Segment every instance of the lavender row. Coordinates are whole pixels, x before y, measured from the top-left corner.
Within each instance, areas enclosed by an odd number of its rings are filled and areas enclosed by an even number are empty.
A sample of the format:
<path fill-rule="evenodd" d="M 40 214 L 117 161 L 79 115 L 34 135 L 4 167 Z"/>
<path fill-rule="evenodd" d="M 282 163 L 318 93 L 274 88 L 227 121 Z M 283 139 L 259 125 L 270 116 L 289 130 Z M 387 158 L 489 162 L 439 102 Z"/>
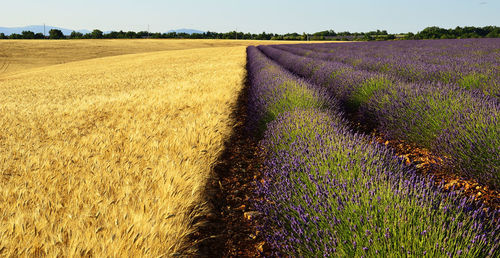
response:
<path fill-rule="evenodd" d="M 272 121 L 281 113 L 298 108 L 306 109 L 310 108 L 334 110 L 338 109 L 337 101 L 328 93 L 327 89 L 309 83 L 304 80 L 298 78 L 276 63 L 268 58 L 259 50 L 255 47 L 249 47 L 247 50 L 248 59 L 247 66 L 248 75 L 253 85 L 259 85 L 259 87 L 251 87 L 249 94 L 249 101 L 253 104 L 248 106 L 250 130 L 256 132 L 259 136 L 264 132 L 268 123 Z"/>
<path fill-rule="evenodd" d="M 478 39 L 477 40 L 431 41 L 416 41 L 394 42 L 375 42 L 352 44 L 332 44 L 282 45 L 276 47 L 301 55 L 305 55 L 323 60 L 341 62 L 351 65 L 359 69 L 389 74 L 407 82 L 421 83 L 436 82 L 447 84 L 453 84 L 469 90 L 479 91 L 485 94 L 499 98 L 500 94 L 500 39 Z"/>
<path fill-rule="evenodd" d="M 491 75 L 500 68 L 500 39 L 464 39 L 462 40 L 411 41 L 399 42 L 379 42 L 363 43 L 349 46 L 349 51 L 342 46 L 346 47 L 349 45 L 336 45 L 332 44 L 328 45 L 318 46 L 317 50 L 324 52 L 336 52 L 345 61 L 361 64 L 365 63 L 364 58 L 374 64 L 389 66 L 402 67 L 406 66 L 413 67 L 417 67 L 420 65 L 437 65 L 440 69 L 431 69 L 438 73 L 443 71 L 454 72 L 459 76 L 471 73 L 486 73 L 490 72 Z M 415 69 L 425 73 L 424 69 Z M 445 81 L 447 73 L 443 73 Z M 306 48 L 314 47 L 313 45 Z"/>
<path fill-rule="evenodd" d="M 441 85 L 438 90 L 429 84 L 412 84 L 395 81 L 377 73 L 352 69 L 347 65 L 342 63 L 319 60 L 297 55 L 268 46 L 258 46 L 264 53 L 290 71 L 330 90 L 348 110 L 358 111 L 367 121 L 371 121 L 383 133 L 392 138 L 409 141 L 430 149 L 447 157 L 450 165 L 454 167 L 465 176 L 475 179 L 496 189 L 500 188 L 500 126 L 498 117 L 500 113 L 500 104 L 496 101 L 485 97 L 481 94 L 476 94 L 448 85 Z"/>
<path fill-rule="evenodd" d="M 416 176 L 413 168 L 405 165 L 383 146 L 372 143 L 370 138 L 351 132 L 335 106 L 317 105 L 320 107 L 296 107 L 280 113 L 266 124 L 261 145 L 266 155 L 264 166 L 264 181 L 258 182 L 257 193 L 264 198 L 256 203 L 256 207 L 264 216 L 261 230 L 269 243 L 285 256 L 346 256 L 350 257 L 397 256 L 447 256 L 494 257 L 500 254 L 500 225 L 497 219 L 500 211 L 491 211 L 473 205 L 472 200 L 460 198 L 453 193 L 443 193 L 426 180 Z M 287 96 L 276 93 L 283 84 L 274 82 L 294 80 L 293 76 L 269 60 L 255 48 L 249 46 L 248 53 L 251 98 L 249 104 L 250 116 L 261 117 L 267 107 L 271 107 Z M 306 83 L 295 77 L 296 80 L 315 92 L 315 86 Z"/>
<path fill-rule="evenodd" d="M 329 53 L 335 53 L 346 60 L 353 60 L 357 58 L 378 58 L 385 63 L 390 63 L 405 62 L 406 58 L 409 65 L 415 62 L 433 64 L 441 64 L 452 63 L 452 66 L 467 66 L 472 65 L 482 68 L 493 65 L 499 65 L 500 50 L 500 39 L 464 39 L 462 40 L 445 40 L 423 41 L 370 42 L 364 42 L 356 44 L 338 44 L 334 43 L 324 44 L 305 44 L 295 45 L 303 48 L 318 51 Z"/>

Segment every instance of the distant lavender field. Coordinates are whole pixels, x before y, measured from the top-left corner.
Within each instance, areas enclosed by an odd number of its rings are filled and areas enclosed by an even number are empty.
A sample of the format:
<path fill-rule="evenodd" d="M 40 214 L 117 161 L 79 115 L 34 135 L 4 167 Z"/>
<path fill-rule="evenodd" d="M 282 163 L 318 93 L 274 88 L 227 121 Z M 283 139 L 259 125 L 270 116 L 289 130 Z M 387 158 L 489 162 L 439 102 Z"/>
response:
<path fill-rule="evenodd" d="M 500 256 L 500 211 L 480 206 L 470 198 L 443 191 L 428 178 L 416 174 L 413 166 L 408 166 L 385 146 L 376 144 L 372 138 L 355 132 L 350 128 L 345 113 L 356 112 L 389 137 L 409 141 L 449 157 L 448 163 L 466 176 L 498 189 L 500 181 L 500 140 L 498 81 L 500 40 L 442 40 L 438 41 L 372 42 L 368 43 L 260 46 L 248 48 L 248 69 L 250 81 L 249 106 L 250 127 L 261 140 L 261 146 L 265 153 L 264 180 L 258 183 L 257 194 L 263 198 L 255 205 L 264 215 L 264 223 L 261 229 L 267 240 L 277 251 L 277 255 L 298 256 L 387 257 L 434 257 L 438 256 L 495 257 Z"/>
<path fill-rule="evenodd" d="M 362 42 L 355 44 L 318 44 L 284 45 L 275 47 L 300 55 L 323 60 L 343 63 L 349 65 L 358 70 L 365 70 L 390 75 L 404 82 L 453 84 L 466 89 L 479 91 L 498 98 L 500 97 L 500 39 L 464 39 L 462 40 L 439 40 Z"/>
<path fill-rule="evenodd" d="M 326 44 L 283 46 L 258 46 L 264 53 L 290 71 L 315 84 L 328 89 L 345 107 L 347 111 L 360 113 L 368 121 L 374 123 L 377 129 L 389 137 L 412 142 L 449 158 L 449 164 L 466 177 L 472 178 L 495 189 L 500 189 L 500 125 L 499 121 L 500 107 L 500 39 L 469 39 L 464 40 L 407 41 L 393 42 L 368 42 L 352 44 Z"/>

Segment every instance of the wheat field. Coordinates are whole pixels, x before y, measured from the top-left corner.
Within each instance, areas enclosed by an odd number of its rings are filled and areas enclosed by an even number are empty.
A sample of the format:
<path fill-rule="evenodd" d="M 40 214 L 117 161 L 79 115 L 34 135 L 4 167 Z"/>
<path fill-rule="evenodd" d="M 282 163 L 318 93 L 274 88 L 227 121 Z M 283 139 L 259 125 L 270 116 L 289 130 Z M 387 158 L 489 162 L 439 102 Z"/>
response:
<path fill-rule="evenodd" d="M 102 57 L 151 52 L 157 51 L 178 50 L 201 48 L 226 47 L 268 44 L 282 44 L 282 41 L 233 40 L 191 39 L 102 39 L 94 40 L 86 39 L 84 40 L 0 40 L 0 76 L 14 73 L 28 69 L 33 68 L 70 62 Z M 299 41 L 289 41 L 286 43 L 304 43 Z"/>
<path fill-rule="evenodd" d="M 224 140 L 230 135 L 233 122 L 230 115 L 243 84 L 246 58 L 244 46 L 230 46 L 133 54 L 112 56 L 79 61 L 34 68 L 20 65 L 17 71 L 0 75 L 0 255 L 13 256 L 167 256 L 193 252 L 187 236 L 196 230 L 196 218 L 206 213 L 205 198 L 202 193 L 212 167 L 223 147 Z"/>

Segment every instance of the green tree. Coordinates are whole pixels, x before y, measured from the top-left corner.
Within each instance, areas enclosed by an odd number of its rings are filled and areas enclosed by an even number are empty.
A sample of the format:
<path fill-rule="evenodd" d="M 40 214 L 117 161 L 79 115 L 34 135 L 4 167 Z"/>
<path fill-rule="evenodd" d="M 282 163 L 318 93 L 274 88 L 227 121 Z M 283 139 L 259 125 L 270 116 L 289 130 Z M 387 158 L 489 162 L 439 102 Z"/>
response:
<path fill-rule="evenodd" d="M 428 27 L 421 31 L 422 32 L 417 33 L 417 37 L 419 38 L 426 39 L 437 39 L 441 38 L 442 35 L 447 34 L 448 30 L 435 26 L 431 27 Z"/>
<path fill-rule="evenodd" d="M 483 28 L 487 34 L 486 33 L 485 37 L 492 38 L 496 38 L 500 37 L 500 27 L 492 26 L 487 26 Z"/>
<path fill-rule="evenodd" d="M 124 31 L 120 30 L 118 33 L 117 37 L 120 38 L 126 38 L 126 33 Z"/>
<path fill-rule="evenodd" d="M 410 40 L 414 39 L 415 35 L 414 33 L 410 32 L 408 32 L 404 37 L 404 39 L 409 40 Z"/>
<path fill-rule="evenodd" d="M 149 37 L 149 32 L 147 31 L 141 31 L 137 32 L 137 37 L 140 38 L 145 38 Z"/>
<path fill-rule="evenodd" d="M 120 33 L 116 31 L 112 31 L 106 34 L 104 34 L 104 38 L 109 38 L 113 39 L 120 38 Z"/>
<path fill-rule="evenodd" d="M 65 37 L 61 30 L 55 29 L 51 29 L 49 32 L 49 39 L 61 39 L 65 38 Z"/>
<path fill-rule="evenodd" d="M 150 34 L 150 37 L 156 39 L 158 39 L 162 37 L 162 34 L 158 32 Z"/>
<path fill-rule="evenodd" d="M 337 36 L 337 32 L 336 34 L 334 30 L 324 30 L 326 31 L 322 31 L 314 33 L 313 36 L 323 37 L 332 36 Z"/>
<path fill-rule="evenodd" d="M 79 39 L 83 38 L 83 33 L 75 31 L 71 31 L 73 32 L 70 35 L 70 39 Z"/>
<path fill-rule="evenodd" d="M 31 31 L 22 31 L 22 35 L 21 33 L 23 39 L 34 39 L 35 37 L 35 33 Z"/>
<path fill-rule="evenodd" d="M 45 35 L 44 37 L 43 33 L 36 33 L 35 35 L 35 39 L 45 39 Z"/>
<path fill-rule="evenodd" d="M 262 34 L 256 35 L 256 39 L 259 40 L 269 40 L 274 36 L 271 32 L 271 34 L 268 34 L 265 32 L 260 33 Z"/>
<path fill-rule="evenodd" d="M 91 38 L 96 39 L 102 39 L 103 37 L 103 32 L 101 30 L 95 29 L 94 29 L 91 34 Z"/>
<path fill-rule="evenodd" d="M 486 35 L 486 37 L 491 38 L 500 38 L 500 32 L 498 30 L 494 30 L 490 32 Z"/>
<path fill-rule="evenodd" d="M 376 39 L 369 34 L 365 34 L 362 39 L 366 41 L 371 41 Z"/>
<path fill-rule="evenodd" d="M 21 34 L 13 33 L 8 37 L 11 39 L 22 39 L 22 35 Z"/>
<path fill-rule="evenodd" d="M 137 38 L 137 33 L 133 31 L 130 31 L 126 32 L 126 38 Z"/>

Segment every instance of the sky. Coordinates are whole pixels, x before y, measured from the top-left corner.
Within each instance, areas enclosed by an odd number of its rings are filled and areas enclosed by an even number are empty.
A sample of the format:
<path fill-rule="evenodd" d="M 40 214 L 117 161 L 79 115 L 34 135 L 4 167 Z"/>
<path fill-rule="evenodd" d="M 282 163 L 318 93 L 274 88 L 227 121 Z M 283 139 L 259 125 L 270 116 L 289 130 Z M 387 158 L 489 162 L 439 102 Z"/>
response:
<path fill-rule="evenodd" d="M 168 0 L 21 0 L 13 1 L 1 0 L 2 12 L 0 16 L 0 27 L 17 27 L 43 24 L 77 30 L 84 29 L 139 31 L 148 29 L 152 32 L 165 32 L 172 29 L 186 28 L 221 32 L 238 31 L 257 33 L 265 32 L 272 33 L 304 32 L 309 33 L 332 29 L 336 31 L 364 32 L 378 29 L 386 30 L 390 33 L 409 32 L 417 32 L 429 26 L 437 26 L 445 28 L 453 28 L 457 26 L 484 26 L 491 25 L 500 26 L 500 0 L 329 0 L 251 0 L 213 0 L 209 1 L 195 0 L 172 1 Z"/>

